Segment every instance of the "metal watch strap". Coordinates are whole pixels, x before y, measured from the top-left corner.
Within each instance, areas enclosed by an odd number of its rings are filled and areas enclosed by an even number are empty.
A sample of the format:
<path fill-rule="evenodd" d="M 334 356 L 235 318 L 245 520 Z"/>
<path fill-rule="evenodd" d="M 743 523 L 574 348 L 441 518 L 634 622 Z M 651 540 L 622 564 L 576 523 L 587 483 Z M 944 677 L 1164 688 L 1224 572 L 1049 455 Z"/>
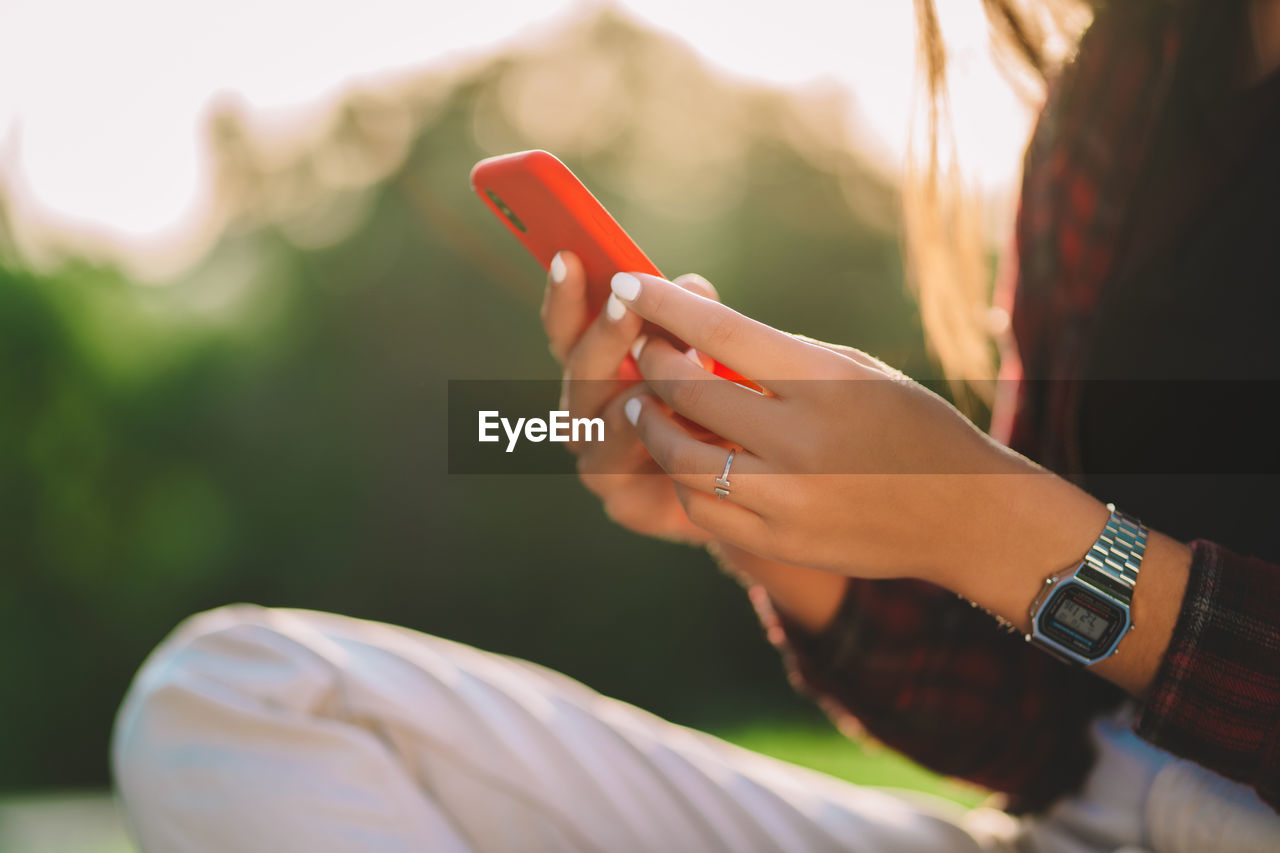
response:
<path fill-rule="evenodd" d="M 1103 531 L 1084 557 L 1083 563 L 1075 574 L 1077 578 L 1118 599 L 1127 606 L 1132 604 L 1133 591 L 1146 548 L 1147 530 L 1140 521 L 1116 510 L 1113 504 L 1107 504 L 1111 514 Z"/>

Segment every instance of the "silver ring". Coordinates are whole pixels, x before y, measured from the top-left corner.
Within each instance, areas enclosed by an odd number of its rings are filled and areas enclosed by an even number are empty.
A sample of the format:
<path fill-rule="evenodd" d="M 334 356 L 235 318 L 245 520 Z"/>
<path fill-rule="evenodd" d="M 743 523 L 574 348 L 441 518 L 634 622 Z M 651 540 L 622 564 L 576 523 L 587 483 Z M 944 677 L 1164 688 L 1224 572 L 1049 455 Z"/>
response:
<path fill-rule="evenodd" d="M 722 473 L 720 477 L 715 480 L 716 486 L 714 492 L 720 501 L 730 494 L 730 488 L 729 477 L 730 469 L 735 457 L 736 450 L 730 450 L 729 454 Z"/>

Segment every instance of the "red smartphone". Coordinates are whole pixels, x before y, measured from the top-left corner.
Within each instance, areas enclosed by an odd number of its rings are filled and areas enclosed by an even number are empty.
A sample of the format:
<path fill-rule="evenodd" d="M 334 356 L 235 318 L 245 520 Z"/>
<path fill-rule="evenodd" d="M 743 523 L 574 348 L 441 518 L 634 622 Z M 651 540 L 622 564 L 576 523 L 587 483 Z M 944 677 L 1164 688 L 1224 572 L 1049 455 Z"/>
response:
<path fill-rule="evenodd" d="M 567 166 L 546 150 L 530 150 L 487 158 L 476 164 L 470 173 L 472 189 L 546 270 L 559 250 L 572 250 L 582 262 L 587 280 L 587 304 L 593 316 L 601 310 L 610 293 L 610 281 L 616 272 L 640 272 L 660 276 L 661 272 Z M 760 387 L 717 362 L 712 362 L 712 372 L 758 391 Z M 651 325 L 645 332 L 666 337 L 683 350 L 689 348 L 668 333 Z M 628 356 L 626 371 L 634 374 L 634 365 Z M 704 365 L 712 361 L 704 356 Z"/>
<path fill-rule="evenodd" d="M 555 156 L 543 150 L 530 150 L 488 158 L 476 163 L 471 172 L 471 187 L 543 267 L 548 269 L 556 252 L 566 250 L 574 252 L 583 264 L 588 286 L 588 305 L 593 314 L 601 310 L 610 292 L 610 280 L 616 272 L 630 271 L 661 275 L 658 269 L 574 174 Z"/>

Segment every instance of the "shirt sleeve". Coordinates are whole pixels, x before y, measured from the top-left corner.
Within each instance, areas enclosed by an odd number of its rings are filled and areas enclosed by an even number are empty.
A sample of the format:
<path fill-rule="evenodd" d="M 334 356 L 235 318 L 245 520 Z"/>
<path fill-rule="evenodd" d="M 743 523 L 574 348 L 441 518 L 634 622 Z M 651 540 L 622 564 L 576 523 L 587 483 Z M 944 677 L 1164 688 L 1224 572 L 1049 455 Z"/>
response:
<path fill-rule="evenodd" d="M 918 580 L 851 580 L 834 621 L 822 633 L 810 634 L 772 605 L 762 586 L 750 590 L 771 642 L 782 651 L 793 685 L 814 697 L 844 732 L 864 731 L 930 769 L 1009 794 L 1009 811 L 1035 812 L 1079 787 L 1094 760 L 1086 728 L 1099 711 L 1117 706 L 1125 695 L 1121 689 L 1087 672 L 1060 663 L 999 624 L 991 615 L 941 588 Z"/>
<path fill-rule="evenodd" d="M 1280 566 L 1259 559 L 1242 557 L 1213 542 L 1192 542 L 1192 561 L 1187 588 L 1171 640 L 1136 725 L 1137 733 L 1159 747 L 1196 762 L 1228 778 L 1252 786 L 1266 803 L 1280 812 Z"/>

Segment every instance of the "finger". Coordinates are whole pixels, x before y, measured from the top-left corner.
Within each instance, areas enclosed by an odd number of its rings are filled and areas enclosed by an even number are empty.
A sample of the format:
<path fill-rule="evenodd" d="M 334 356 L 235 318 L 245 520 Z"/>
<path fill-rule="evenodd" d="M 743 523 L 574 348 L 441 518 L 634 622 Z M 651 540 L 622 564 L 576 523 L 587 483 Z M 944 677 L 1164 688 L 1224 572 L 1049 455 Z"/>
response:
<path fill-rule="evenodd" d="M 672 282 L 693 293 L 716 302 L 721 302 L 718 291 L 711 282 L 701 275 L 696 273 L 688 273 L 677 277 Z M 710 367 L 710 363 L 705 363 L 697 353 L 696 349 L 691 348 L 686 354 L 697 363 L 705 367 Z"/>
<path fill-rule="evenodd" d="M 767 523 L 756 513 L 730 500 L 719 500 L 715 496 L 676 482 L 675 487 L 677 495 L 688 519 L 694 524 L 714 537 L 753 552 L 760 552 L 767 549 L 769 538 Z"/>
<path fill-rule="evenodd" d="M 603 501 L 605 512 L 612 520 L 634 531 L 663 538 L 676 538 L 680 541 L 705 541 L 710 538 L 705 532 L 690 524 L 679 501 L 675 499 L 675 484 L 650 461 L 655 472 L 632 476 L 626 486 L 612 491 Z"/>
<path fill-rule="evenodd" d="M 763 396 L 709 372 L 686 356 L 680 354 L 664 339 L 652 339 L 642 344 L 637 360 L 640 373 L 652 391 L 676 411 L 703 427 L 758 454 L 763 454 L 770 435 L 778 435 L 781 428 L 777 421 L 782 403 L 778 398 Z"/>
<path fill-rule="evenodd" d="M 632 441 L 615 453 L 604 453 L 594 450 L 581 454 L 577 461 L 577 474 L 586 488 L 599 497 L 604 498 L 621 484 L 635 482 L 631 479 L 638 476 L 646 478 L 657 475 L 665 479 L 669 479 L 661 468 L 650 456 L 644 445 L 637 441 Z"/>
<path fill-rule="evenodd" d="M 565 373 L 562 385 L 561 405 L 575 417 L 592 417 L 630 381 L 635 379 L 634 369 L 628 376 L 621 375 L 620 370 L 641 329 L 643 322 L 639 316 L 628 310 L 622 302 L 611 295 L 604 308 L 588 327 L 569 355 L 565 365 Z"/>
<path fill-rule="evenodd" d="M 598 412 L 605 425 L 603 442 L 583 442 L 566 446 L 578 456 L 577 469 L 579 476 L 585 480 L 596 477 L 640 471 L 661 472 L 639 440 L 633 427 L 624 414 L 626 400 L 645 392 L 644 385 L 637 384 L 608 401 Z"/>
<path fill-rule="evenodd" d="M 547 282 L 540 314 L 552 354 L 561 364 L 565 363 L 569 353 L 578 340 L 590 319 L 587 306 L 585 273 L 579 259 L 572 252 L 560 251 L 553 259 L 549 269 Z"/>
<path fill-rule="evenodd" d="M 688 273 L 671 280 L 676 284 L 689 291 L 703 297 L 717 302 L 721 301 L 718 292 L 712 283 L 698 273 Z"/>
<path fill-rule="evenodd" d="M 796 334 L 792 335 L 798 340 L 823 348 L 853 361 L 859 365 L 875 372 L 884 374 L 891 378 L 904 377 L 901 372 L 867 353 L 852 347 L 824 342 L 804 335 Z"/>
<path fill-rule="evenodd" d="M 635 422 L 636 432 L 648 453 L 674 481 L 714 496 L 718 488 L 727 491 L 726 496 L 739 505 L 759 512 L 762 508 L 762 478 L 767 471 L 765 463 L 745 449 L 731 450 L 719 445 L 697 440 L 649 398 L 642 395 L 627 402 L 626 409 L 627 420 Z"/>
<path fill-rule="evenodd" d="M 618 273 L 611 281 L 613 292 L 633 310 L 646 319 L 667 330 L 694 348 L 752 379 L 798 378 L 809 375 L 815 356 L 821 349 L 741 314 L 708 298 L 699 296 L 658 277 L 642 273 Z"/>
<path fill-rule="evenodd" d="M 636 378 L 634 373 L 620 378 L 619 370 L 629 349 L 635 349 L 634 345 L 644 321 L 615 296 L 611 294 L 602 310 L 569 353 L 560 404 L 575 417 L 593 417 L 619 390 L 619 384 L 608 380 Z M 701 275 L 689 274 L 678 280 L 681 285 L 715 294 L 714 288 Z"/>

